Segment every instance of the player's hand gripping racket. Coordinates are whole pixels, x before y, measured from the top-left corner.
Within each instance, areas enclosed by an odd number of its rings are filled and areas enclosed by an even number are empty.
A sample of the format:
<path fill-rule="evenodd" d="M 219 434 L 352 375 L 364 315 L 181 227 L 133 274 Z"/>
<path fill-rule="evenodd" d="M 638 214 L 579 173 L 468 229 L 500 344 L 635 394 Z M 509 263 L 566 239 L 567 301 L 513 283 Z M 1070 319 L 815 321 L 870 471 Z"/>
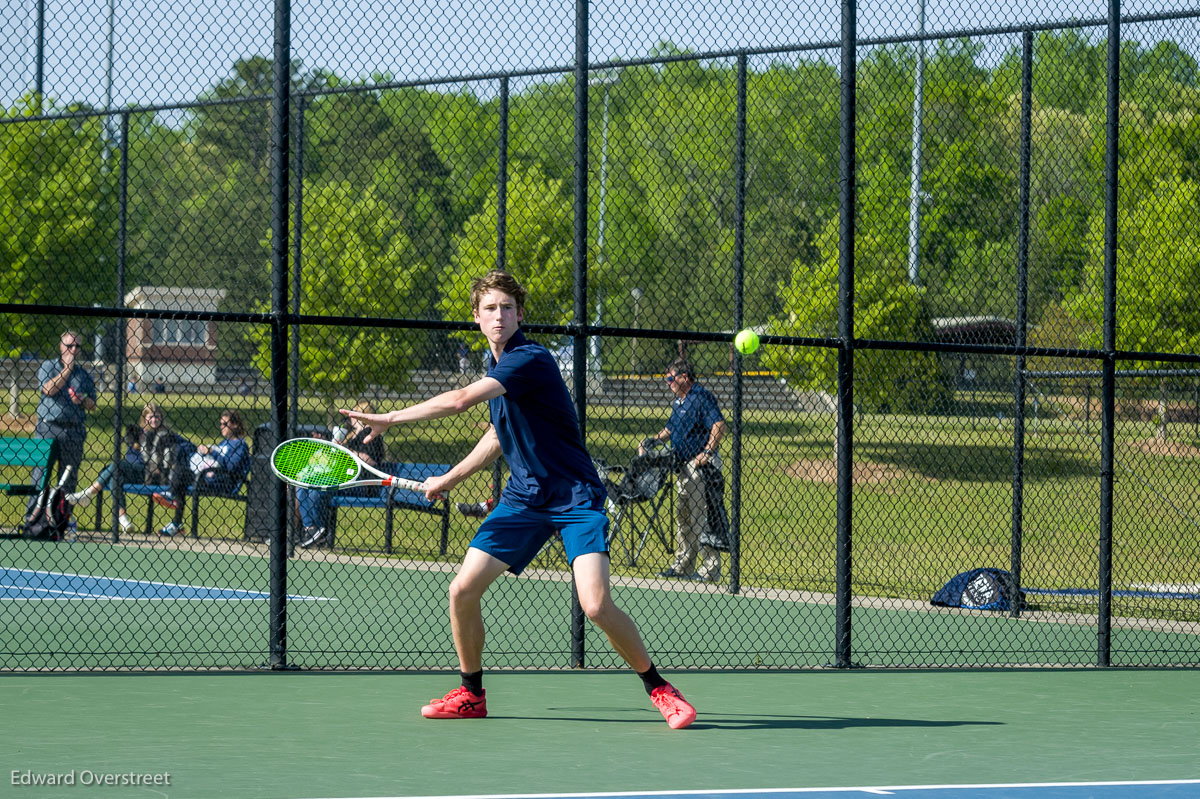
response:
<path fill-rule="evenodd" d="M 345 447 L 328 441 L 311 438 L 298 438 L 281 442 L 272 453 L 271 466 L 278 477 L 295 486 L 307 488 L 334 490 L 364 486 L 392 486 L 417 491 L 423 491 L 423 483 L 386 474 L 365 463 Z M 358 479 L 363 474 L 379 476 L 375 478 Z"/>

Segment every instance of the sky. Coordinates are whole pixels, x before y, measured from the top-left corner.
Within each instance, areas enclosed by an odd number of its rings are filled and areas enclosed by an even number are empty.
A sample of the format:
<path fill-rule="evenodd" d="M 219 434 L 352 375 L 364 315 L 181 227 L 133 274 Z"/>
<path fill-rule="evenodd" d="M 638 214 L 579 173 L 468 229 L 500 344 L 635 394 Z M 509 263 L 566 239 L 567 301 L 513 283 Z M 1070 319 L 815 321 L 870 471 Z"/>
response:
<path fill-rule="evenodd" d="M 85 102 L 104 108 L 108 92 L 109 8 L 113 7 L 112 107 L 174 104 L 193 100 L 225 76 L 238 58 L 272 54 L 273 0 L 46 0 L 44 93 L 61 102 Z M 398 80 L 453 77 L 501 71 L 570 66 L 574 57 L 574 2 L 455 1 L 295 0 L 292 6 L 292 53 L 307 69 L 322 68 L 353 80 L 386 73 Z M 778 47 L 839 39 L 840 3 L 827 1 L 790 3 L 783 0 L 612 0 L 591 4 L 591 62 L 645 57 L 662 41 L 695 52 Z M 925 0 L 928 32 L 1106 16 L 1108 3 L 1091 0 L 993 0 Z M 0 100 L 7 109 L 34 86 L 37 0 L 0 0 Z M 910 34 L 918 30 L 918 0 L 859 2 L 859 38 Z M 1193 20 L 1152 26 L 1153 32 L 1126 25 L 1125 38 L 1174 38 L 1195 53 L 1200 47 L 1200 22 Z M 1196 0 L 1129 0 L 1123 7 L 1127 16 L 1198 8 Z M 1016 43 L 1015 37 L 997 37 L 989 49 L 998 54 Z"/>

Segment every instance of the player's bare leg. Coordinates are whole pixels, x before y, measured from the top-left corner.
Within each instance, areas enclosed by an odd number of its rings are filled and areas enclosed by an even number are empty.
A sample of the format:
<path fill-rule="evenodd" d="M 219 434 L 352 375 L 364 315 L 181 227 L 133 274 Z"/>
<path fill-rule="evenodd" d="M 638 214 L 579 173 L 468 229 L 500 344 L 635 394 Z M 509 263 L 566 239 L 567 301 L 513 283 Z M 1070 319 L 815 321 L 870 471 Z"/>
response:
<path fill-rule="evenodd" d="M 422 708 L 422 716 L 434 719 L 469 718 L 484 718 L 487 714 L 485 693 L 480 686 L 474 691 L 467 686 L 469 674 L 481 686 L 482 657 L 485 635 L 481 606 L 482 596 L 494 580 L 505 571 L 507 565 L 478 549 L 469 547 L 461 567 L 450 587 L 449 600 L 452 633 L 461 671 L 465 684 L 454 689 L 440 699 L 435 699 Z"/>
<path fill-rule="evenodd" d="M 482 669 L 482 652 L 485 640 L 485 632 L 482 615 L 481 604 L 483 595 L 491 584 L 507 569 L 507 565 L 481 550 L 468 548 L 459 571 L 449 588 L 449 601 L 452 633 L 461 671 L 468 674 Z"/>
<path fill-rule="evenodd" d="M 579 599 L 584 614 L 605 633 L 613 649 L 637 672 L 644 671 L 653 665 L 634 621 L 612 601 L 610 587 L 610 560 L 606 553 L 590 553 L 576 557 L 572 565 Z"/>
<path fill-rule="evenodd" d="M 613 648 L 640 676 L 653 670 L 653 664 L 634 621 L 612 601 L 610 585 L 610 562 L 607 553 L 590 553 L 576 557 L 572 565 L 580 604 L 586 616 L 604 632 Z M 661 685 L 651 691 L 647 685 L 652 702 L 659 710 L 672 728 L 678 729 L 690 725 L 696 716 L 695 710 L 673 686 L 657 677 Z"/>

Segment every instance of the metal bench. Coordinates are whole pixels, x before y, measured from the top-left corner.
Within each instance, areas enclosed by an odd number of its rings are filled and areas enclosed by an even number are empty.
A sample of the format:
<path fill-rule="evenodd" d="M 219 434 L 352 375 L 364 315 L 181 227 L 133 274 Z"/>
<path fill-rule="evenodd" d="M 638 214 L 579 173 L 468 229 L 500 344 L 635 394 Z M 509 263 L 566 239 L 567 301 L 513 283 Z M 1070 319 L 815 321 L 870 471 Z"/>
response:
<path fill-rule="evenodd" d="M 191 505 L 191 517 L 188 532 L 191 538 L 199 538 L 199 506 L 202 497 L 209 497 L 230 499 L 243 503 L 247 502 L 247 477 L 228 491 L 215 491 L 197 482 L 189 487 L 187 495 Z M 124 484 L 121 489 L 124 495 L 146 496 L 147 500 L 147 509 L 144 529 L 144 533 L 148 536 L 155 534 L 154 524 L 155 506 L 152 494 L 169 492 L 170 486 L 164 485 Z M 103 529 L 101 514 L 103 504 L 102 497 L 97 500 L 96 519 L 97 529 Z"/>
<path fill-rule="evenodd" d="M 441 516 L 440 554 L 445 555 L 448 548 L 450 509 L 449 499 L 439 500 L 428 500 L 423 493 L 391 486 L 381 489 L 372 496 L 365 496 L 339 492 L 335 492 L 331 498 L 327 545 L 330 549 L 335 545 L 338 508 L 385 508 L 384 544 L 385 554 L 393 553 L 394 513 L 396 509 L 409 510 Z M 380 466 L 381 471 L 407 479 L 422 481 L 429 477 L 443 474 L 453 467 L 447 464 L 406 463 L 385 463 Z"/>
<path fill-rule="evenodd" d="M 20 437 L 0 437 L 0 468 L 4 468 L 6 476 L 12 467 L 30 468 L 30 479 L 25 482 L 10 482 L 0 483 L 0 489 L 8 496 L 32 496 L 40 493 L 50 480 L 52 467 L 57 460 L 57 443 L 51 439 Z M 41 485 L 34 485 L 32 481 L 32 471 L 40 466 L 42 470 Z"/>

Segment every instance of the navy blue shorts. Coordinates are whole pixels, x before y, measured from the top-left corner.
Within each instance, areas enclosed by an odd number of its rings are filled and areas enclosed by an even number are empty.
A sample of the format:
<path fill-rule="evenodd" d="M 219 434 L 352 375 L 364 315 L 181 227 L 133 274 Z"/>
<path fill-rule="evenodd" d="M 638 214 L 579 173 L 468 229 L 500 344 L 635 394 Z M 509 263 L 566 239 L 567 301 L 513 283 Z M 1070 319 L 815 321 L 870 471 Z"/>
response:
<path fill-rule="evenodd" d="M 545 511 L 526 508 L 516 508 L 500 503 L 481 524 L 470 545 L 489 554 L 504 563 L 513 574 L 520 574 L 556 532 L 561 533 L 568 562 L 572 563 L 580 555 L 597 552 L 607 552 L 608 516 L 601 510 L 588 506 L 577 507 L 564 511 Z"/>

